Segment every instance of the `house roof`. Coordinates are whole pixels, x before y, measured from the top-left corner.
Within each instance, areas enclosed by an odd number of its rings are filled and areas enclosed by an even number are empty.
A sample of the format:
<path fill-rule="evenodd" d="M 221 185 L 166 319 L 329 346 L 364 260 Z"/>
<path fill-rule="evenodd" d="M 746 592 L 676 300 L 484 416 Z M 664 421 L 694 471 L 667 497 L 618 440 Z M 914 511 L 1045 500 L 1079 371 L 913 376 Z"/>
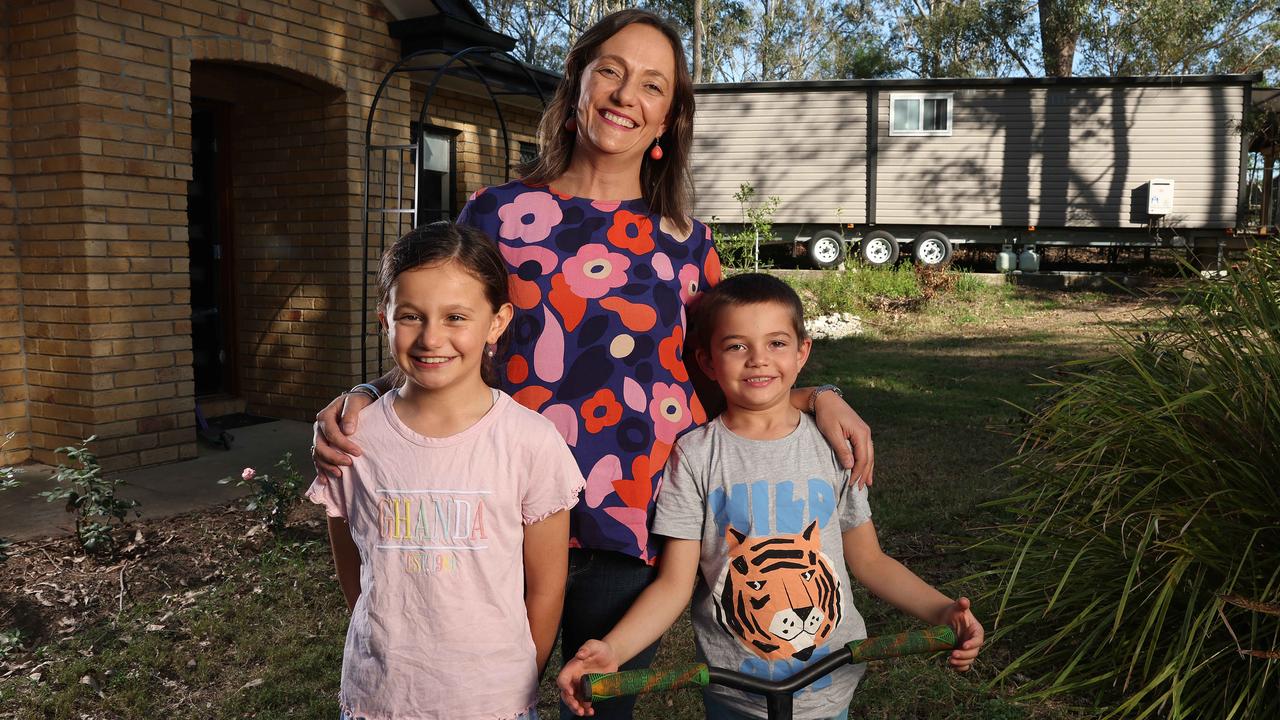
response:
<path fill-rule="evenodd" d="M 1208 75 L 1172 75 L 1133 77 L 1076 77 L 980 78 L 950 78 L 868 79 L 700 84 L 694 87 L 700 93 L 733 92 L 767 92 L 773 90 L 869 89 L 960 88 L 1089 86 L 1149 86 L 1250 84 L 1262 81 L 1262 73 L 1244 75 L 1236 74 Z"/>
<path fill-rule="evenodd" d="M 525 95 L 531 97 L 549 97 L 560 80 L 558 74 L 530 66 L 510 54 L 517 44 L 515 39 L 491 29 L 482 15 L 469 0 L 383 0 L 398 19 L 388 24 L 389 35 L 400 42 L 402 59 L 415 56 L 405 69 L 420 81 L 429 82 L 433 73 L 441 70 L 466 82 L 476 80 L 472 72 L 481 72 L 492 91 L 507 95 Z M 446 63 L 448 58 L 470 48 L 494 48 L 500 53 L 470 53 L 463 65 Z"/>
<path fill-rule="evenodd" d="M 382 0 L 383 4 L 392 15 L 398 20 L 404 20 L 438 14 L 469 18 L 472 23 L 479 26 L 487 26 L 483 16 L 473 5 L 465 0 Z"/>

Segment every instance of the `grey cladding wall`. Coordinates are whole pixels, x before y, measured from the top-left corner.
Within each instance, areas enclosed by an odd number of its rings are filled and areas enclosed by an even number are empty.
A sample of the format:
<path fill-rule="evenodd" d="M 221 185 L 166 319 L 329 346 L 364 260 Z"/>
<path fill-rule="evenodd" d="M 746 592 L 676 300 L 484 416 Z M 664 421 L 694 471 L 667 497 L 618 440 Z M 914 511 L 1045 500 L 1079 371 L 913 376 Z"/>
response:
<path fill-rule="evenodd" d="M 703 221 L 741 222 L 742 209 L 734 197 L 742 183 L 752 183 L 758 200 L 774 195 L 782 199 L 776 218 L 785 222 L 864 222 L 866 202 L 866 93 L 844 90 L 791 90 L 784 92 L 705 93 L 698 96 L 691 170 L 696 192 L 696 216 Z"/>
<path fill-rule="evenodd" d="M 906 137 L 889 135 L 888 91 L 882 91 L 877 186 L 877 223 L 973 224 L 1102 227 L 1138 227 L 1146 224 L 1146 182 L 1155 177 L 1175 180 L 1175 213 L 1166 220 L 1183 227 L 1226 227 L 1235 223 L 1242 141 L 1236 130 L 1243 110 L 1243 88 L 1237 85 L 1137 86 L 1116 85 L 1109 87 L 1067 87 L 955 89 L 952 136 Z"/>
<path fill-rule="evenodd" d="M 867 222 L 867 92 L 878 92 L 876 224 L 976 225 L 1064 227 L 1139 227 L 1146 224 L 1146 183 L 1154 177 L 1175 180 L 1175 212 L 1167 220 L 1186 229 L 1233 226 L 1240 174 L 1241 140 L 1237 130 L 1245 100 L 1242 84 L 1165 84 L 929 87 L 926 92 L 953 92 L 953 128 L 951 136 L 890 136 L 889 131 L 890 94 L 915 90 L 888 86 L 837 88 L 777 87 L 766 89 L 699 92 L 692 169 L 697 198 L 696 214 L 702 220 L 740 221 L 741 211 L 733 196 L 743 182 L 751 182 L 760 198 L 777 194 L 782 202 L 774 220 L 789 223 Z"/>

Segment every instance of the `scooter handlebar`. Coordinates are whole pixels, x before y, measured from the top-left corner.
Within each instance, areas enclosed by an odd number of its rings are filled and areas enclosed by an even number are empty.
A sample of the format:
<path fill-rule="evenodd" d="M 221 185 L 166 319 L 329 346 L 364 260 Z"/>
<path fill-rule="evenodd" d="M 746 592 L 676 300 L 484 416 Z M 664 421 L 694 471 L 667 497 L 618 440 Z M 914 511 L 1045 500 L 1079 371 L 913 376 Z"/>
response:
<path fill-rule="evenodd" d="M 581 679 L 581 695 L 592 702 L 648 692 L 707 686 L 711 680 L 712 669 L 703 663 L 680 666 L 662 671 L 648 669 L 624 671 L 612 673 L 587 673 Z M 809 671 L 821 674 L 807 680 L 810 682 L 838 665 L 948 650 L 956 646 L 956 635 L 948 626 L 935 626 L 930 628 L 852 641 L 845 646 L 849 654 L 836 661 L 834 657 L 829 658 L 834 664 L 822 661 L 826 669 L 806 668 L 795 675 L 796 680 Z M 746 677 L 737 673 L 715 670 L 718 683 L 731 682 L 730 675 L 743 681 L 752 680 L 752 686 L 783 688 L 792 678 L 771 682 Z"/>

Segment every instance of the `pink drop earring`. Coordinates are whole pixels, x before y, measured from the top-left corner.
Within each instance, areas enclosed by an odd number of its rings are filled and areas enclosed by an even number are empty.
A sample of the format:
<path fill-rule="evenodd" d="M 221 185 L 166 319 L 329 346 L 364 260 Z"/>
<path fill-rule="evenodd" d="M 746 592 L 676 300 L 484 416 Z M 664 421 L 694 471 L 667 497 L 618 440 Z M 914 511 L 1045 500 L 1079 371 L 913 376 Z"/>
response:
<path fill-rule="evenodd" d="M 662 149 L 659 144 L 660 136 L 655 138 L 654 142 L 648 153 L 649 157 L 654 161 L 658 161 L 662 159 L 664 154 Z"/>
<path fill-rule="evenodd" d="M 571 133 L 576 133 L 577 125 L 575 117 L 571 115 L 566 120 L 564 124 L 564 128 L 566 132 Z"/>

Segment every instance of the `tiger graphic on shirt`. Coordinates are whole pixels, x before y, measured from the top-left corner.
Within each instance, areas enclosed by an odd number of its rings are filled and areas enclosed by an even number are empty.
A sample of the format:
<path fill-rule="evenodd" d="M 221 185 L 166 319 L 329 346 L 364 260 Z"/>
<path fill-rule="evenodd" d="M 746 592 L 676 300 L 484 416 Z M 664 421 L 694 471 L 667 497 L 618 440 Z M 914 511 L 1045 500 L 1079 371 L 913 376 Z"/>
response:
<path fill-rule="evenodd" d="M 715 612 L 718 623 L 755 654 L 766 660 L 809 660 L 816 648 L 824 644 L 840 621 L 842 613 L 840 580 L 829 558 L 822 551 L 819 527 L 815 519 L 801 533 L 754 537 L 746 536 L 731 525 L 725 527 L 729 561 L 721 577 L 716 595 Z"/>

